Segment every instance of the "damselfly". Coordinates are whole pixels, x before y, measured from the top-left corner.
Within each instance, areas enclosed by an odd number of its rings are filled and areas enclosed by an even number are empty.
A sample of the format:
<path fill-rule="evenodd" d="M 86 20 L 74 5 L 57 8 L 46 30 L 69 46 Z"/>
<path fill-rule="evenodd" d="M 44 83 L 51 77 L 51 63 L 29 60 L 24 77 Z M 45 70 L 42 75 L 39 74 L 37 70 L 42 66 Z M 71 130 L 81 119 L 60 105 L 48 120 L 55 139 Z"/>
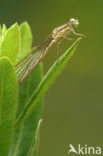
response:
<path fill-rule="evenodd" d="M 59 40 L 59 38 L 70 40 L 72 40 L 72 38 L 69 38 L 68 35 L 72 32 L 74 35 L 82 37 L 86 37 L 82 34 L 76 33 L 73 28 L 73 26 L 76 26 L 77 27 L 79 23 L 76 19 L 73 18 L 71 19 L 65 24 L 61 26 L 54 29 L 51 34 L 49 38 L 45 39 L 47 40 L 39 46 L 32 52 L 25 57 L 22 61 L 15 66 L 16 72 L 18 79 L 19 86 L 22 82 L 23 82 L 25 78 L 29 75 L 39 62 L 41 61 L 48 51 L 54 44 L 55 43 Z"/>

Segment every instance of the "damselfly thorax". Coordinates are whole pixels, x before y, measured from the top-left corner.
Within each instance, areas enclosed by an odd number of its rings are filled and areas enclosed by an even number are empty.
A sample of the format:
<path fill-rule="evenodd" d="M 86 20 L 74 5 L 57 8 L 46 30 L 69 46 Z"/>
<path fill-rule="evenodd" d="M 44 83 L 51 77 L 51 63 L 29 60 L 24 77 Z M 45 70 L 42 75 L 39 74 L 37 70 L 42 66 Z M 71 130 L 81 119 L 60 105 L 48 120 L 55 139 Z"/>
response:
<path fill-rule="evenodd" d="M 56 40 L 58 40 L 58 38 L 68 35 L 71 31 L 72 29 L 71 25 L 68 23 L 66 24 L 65 24 L 61 26 L 54 29 L 52 33 L 52 37 Z"/>

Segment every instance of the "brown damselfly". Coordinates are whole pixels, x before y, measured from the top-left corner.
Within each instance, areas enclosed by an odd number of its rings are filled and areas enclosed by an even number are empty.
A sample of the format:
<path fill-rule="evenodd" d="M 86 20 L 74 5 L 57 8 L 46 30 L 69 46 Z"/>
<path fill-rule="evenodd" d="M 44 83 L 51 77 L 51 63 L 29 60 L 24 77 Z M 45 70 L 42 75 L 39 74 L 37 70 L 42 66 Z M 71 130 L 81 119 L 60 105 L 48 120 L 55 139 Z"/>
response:
<path fill-rule="evenodd" d="M 32 71 L 36 66 L 43 58 L 51 47 L 59 40 L 59 38 L 70 40 L 71 40 L 73 39 L 68 37 L 71 32 L 75 35 L 77 36 L 84 37 L 85 37 L 84 35 L 77 33 L 74 31 L 73 26 L 78 26 L 79 22 L 75 19 L 73 18 L 71 19 L 65 24 L 54 29 L 51 34 L 49 38 L 47 38 L 45 42 L 44 42 L 33 51 L 29 54 L 19 63 L 15 66 L 16 72 L 18 79 L 19 86 Z M 59 43 L 58 41 L 58 45 L 60 44 L 62 40 Z"/>

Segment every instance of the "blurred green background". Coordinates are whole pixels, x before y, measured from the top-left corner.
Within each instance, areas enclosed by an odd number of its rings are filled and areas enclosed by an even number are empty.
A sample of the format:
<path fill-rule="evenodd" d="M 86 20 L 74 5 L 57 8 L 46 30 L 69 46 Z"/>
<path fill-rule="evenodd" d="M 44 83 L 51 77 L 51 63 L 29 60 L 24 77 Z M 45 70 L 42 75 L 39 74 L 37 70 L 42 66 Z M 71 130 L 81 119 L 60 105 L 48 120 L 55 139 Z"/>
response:
<path fill-rule="evenodd" d="M 83 39 L 80 43 L 75 54 L 59 77 L 49 90 L 45 97 L 45 103 L 42 116 L 43 120 L 42 127 L 41 125 L 40 141 L 39 156 L 68 156 L 69 144 L 73 144 L 75 147 L 78 144 L 92 146 L 102 146 L 103 140 L 103 44 L 102 46 L 103 38 L 103 0 L 84 0 L 51 0 L 53 1 L 45 0 L 21 0 L 15 1 L 13 0 L 5 1 L 0 0 L 0 24 L 5 23 L 8 27 L 16 22 L 21 23 L 27 20 L 31 27 L 33 34 L 33 45 L 37 45 L 43 41 L 51 32 L 54 28 L 58 26 L 67 22 L 71 17 L 79 20 L 80 24 L 76 31 L 85 34 L 89 39 Z M 55 45 L 49 52 L 43 61 L 44 65 L 44 74 L 57 58 L 57 49 Z M 60 48 L 60 55 L 74 42 L 70 41 L 64 41 Z"/>

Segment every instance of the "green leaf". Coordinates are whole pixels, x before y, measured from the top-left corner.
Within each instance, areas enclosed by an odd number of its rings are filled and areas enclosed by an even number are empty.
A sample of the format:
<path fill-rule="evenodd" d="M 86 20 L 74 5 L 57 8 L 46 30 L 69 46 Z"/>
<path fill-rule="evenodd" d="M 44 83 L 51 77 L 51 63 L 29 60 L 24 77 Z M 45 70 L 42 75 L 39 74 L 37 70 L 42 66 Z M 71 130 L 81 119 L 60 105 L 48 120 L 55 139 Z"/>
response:
<path fill-rule="evenodd" d="M 3 24 L 2 33 L 2 38 L 3 38 L 7 30 L 6 26 L 7 25 Z"/>
<path fill-rule="evenodd" d="M 17 63 L 21 61 L 30 51 L 31 49 L 32 39 L 32 35 L 31 30 L 27 22 L 25 22 L 21 24 L 20 27 L 20 32 L 21 40 L 20 51 L 17 59 Z"/>
<path fill-rule="evenodd" d="M 39 147 L 39 142 L 40 140 L 39 133 L 42 120 L 43 119 L 40 119 L 38 125 L 35 136 L 34 141 L 33 141 L 31 149 L 29 155 L 32 156 L 37 156 Z"/>
<path fill-rule="evenodd" d="M 0 45 L 1 47 L 1 42 L 7 30 L 6 25 L 4 23 L 2 29 L 0 25 Z"/>
<path fill-rule="evenodd" d="M 15 64 L 17 56 L 19 51 L 20 41 L 20 37 L 18 24 L 17 23 L 15 24 L 9 28 L 6 32 L 4 37 L 1 43 L 0 56 L 7 56 L 13 63 L 14 64 Z"/>
<path fill-rule="evenodd" d="M 18 97 L 17 94 L 17 81 L 13 65 L 11 63 L 7 58 L 0 58 L 0 156 L 7 156 L 9 151 L 10 150 L 13 139 L 14 132 L 15 118 L 17 106 Z"/>
<path fill-rule="evenodd" d="M 0 45 L 1 45 L 2 33 L 2 29 L 0 24 Z"/>
<path fill-rule="evenodd" d="M 2 29 L 0 24 L 0 38 L 2 34 Z"/>
<path fill-rule="evenodd" d="M 38 126 L 38 122 L 39 122 L 42 110 L 43 103 L 41 99 L 33 112 L 31 114 L 25 121 L 21 127 L 17 130 L 16 129 L 14 141 L 13 145 L 12 150 L 9 156 L 23 156 L 23 155 L 27 156 L 29 155 L 29 151 L 32 145 L 32 141 L 35 145 L 35 140 L 34 140 Z M 19 115 L 23 110 L 25 105 L 29 98 L 37 87 L 41 80 L 42 76 L 42 66 L 40 63 L 31 74 L 23 83 L 20 87 L 19 92 L 19 105 L 17 113 L 17 118 Z"/>
<path fill-rule="evenodd" d="M 77 41 L 75 41 L 73 45 L 68 49 L 67 50 L 52 66 L 42 80 L 36 90 L 33 94 L 32 97 L 31 97 L 26 105 L 26 106 L 24 110 L 20 115 L 18 119 L 17 118 L 16 129 L 19 125 L 23 124 L 22 123 L 32 111 L 33 110 L 34 110 L 38 103 L 38 102 L 44 94 L 45 94 L 48 89 L 52 84 L 56 78 L 60 73 L 68 61 L 74 53 L 79 42 L 81 38 L 78 38 Z"/>

